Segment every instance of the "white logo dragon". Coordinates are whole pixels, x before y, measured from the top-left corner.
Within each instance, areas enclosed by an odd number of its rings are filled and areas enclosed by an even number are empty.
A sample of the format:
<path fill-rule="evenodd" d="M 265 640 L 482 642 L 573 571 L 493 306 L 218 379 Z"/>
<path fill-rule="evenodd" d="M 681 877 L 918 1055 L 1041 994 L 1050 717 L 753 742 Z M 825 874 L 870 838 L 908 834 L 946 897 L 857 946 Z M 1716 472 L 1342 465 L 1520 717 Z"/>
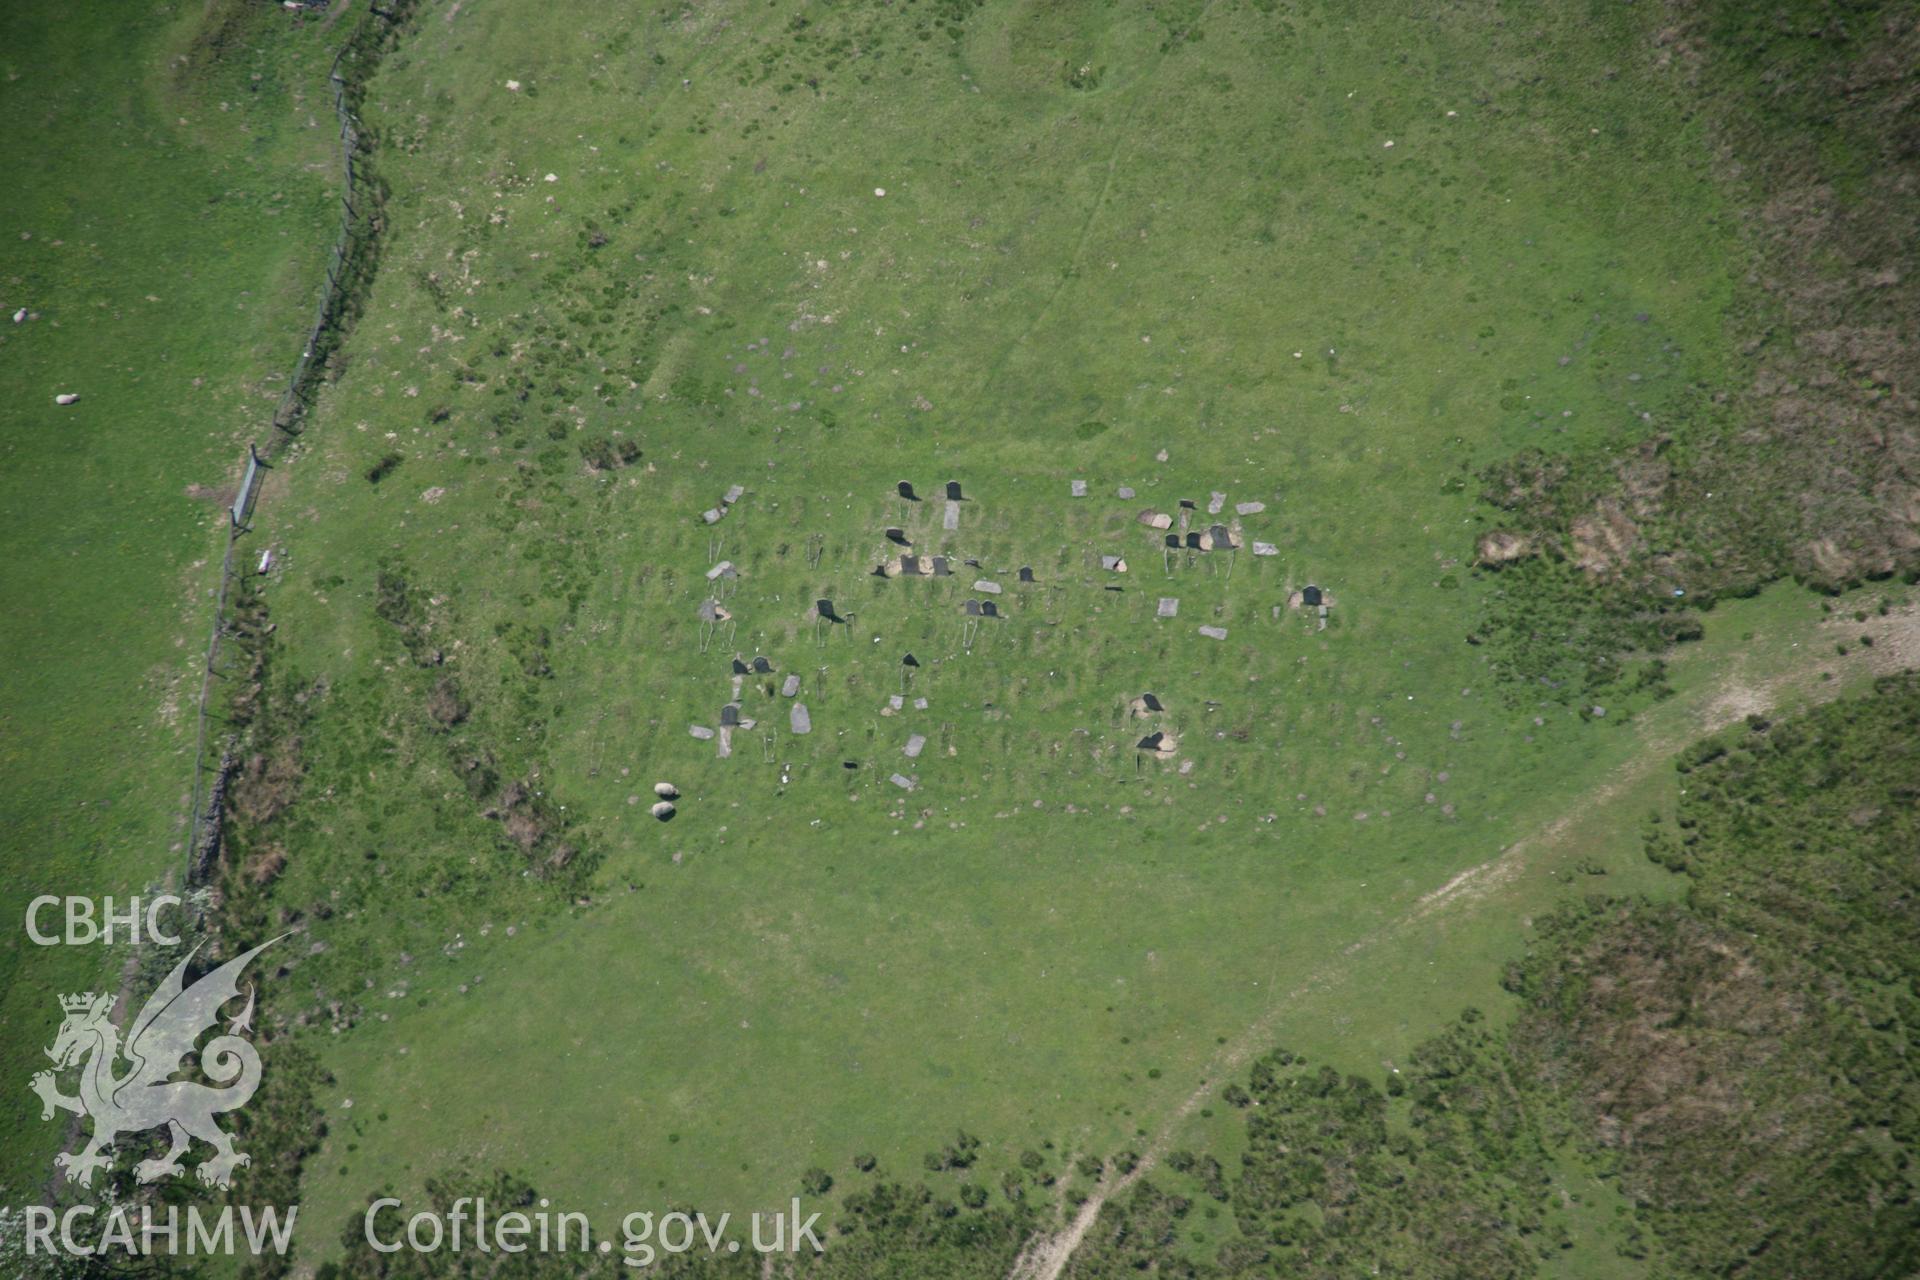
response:
<path fill-rule="evenodd" d="M 234 1169 L 251 1161 L 215 1122 L 216 1113 L 235 1110 L 250 1101 L 262 1078 L 258 1051 L 238 1033 L 250 1030 L 255 998 L 250 987 L 245 1009 L 199 1051 L 199 1068 L 220 1087 L 170 1079 L 194 1051 L 196 1039 L 216 1023 L 221 1007 L 237 997 L 240 972 L 275 939 L 244 953 L 185 987 L 182 977 L 198 948 L 181 961 L 149 998 L 133 1022 L 123 1050 L 119 1030 L 110 1020 L 115 995 L 88 993 L 60 997 L 65 1017 L 52 1047 L 45 1051 L 56 1068 L 35 1074 L 30 1085 L 43 1102 L 43 1121 L 62 1110 L 93 1119 L 93 1134 L 81 1152 L 62 1152 L 54 1161 L 69 1180 L 90 1187 L 95 1170 L 112 1164 L 114 1157 L 106 1153 L 119 1136 L 167 1125 L 172 1148 L 160 1159 L 140 1161 L 134 1168 L 138 1182 L 148 1183 L 184 1172 L 180 1160 L 195 1138 L 212 1145 L 216 1152 L 196 1168 L 201 1183 L 227 1188 Z M 58 1092 L 56 1073 L 83 1062 L 77 1097 Z M 131 1065 L 123 1074 L 115 1074 L 122 1057 Z"/>

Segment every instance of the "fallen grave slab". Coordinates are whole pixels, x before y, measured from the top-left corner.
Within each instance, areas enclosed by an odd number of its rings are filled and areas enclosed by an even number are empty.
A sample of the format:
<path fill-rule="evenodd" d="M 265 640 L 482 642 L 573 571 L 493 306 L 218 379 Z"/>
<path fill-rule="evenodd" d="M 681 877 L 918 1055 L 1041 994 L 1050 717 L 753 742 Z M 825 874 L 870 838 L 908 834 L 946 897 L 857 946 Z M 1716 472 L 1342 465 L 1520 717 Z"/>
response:
<path fill-rule="evenodd" d="M 1172 618 L 1177 616 L 1179 604 L 1178 598 L 1166 597 L 1158 600 L 1156 616 L 1162 618 Z"/>
<path fill-rule="evenodd" d="M 896 772 L 890 776 L 890 781 L 902 790 L 911 791 L 917 788 L 917 783 L 914 779 Z"/>
<path fill-rule="evenodd" d="M 1217 640 L 1225 640 L 1228 634 L 1227 628 L 1212 626 L 1200 626 L 1199 633 L 1204 636 Z"/>
<path fill-rule="evenodd" d="M 694 724 L 689 726 L 689 735 L 698 740 L 709 740 L 715 736 L 714 730 L 707 726 Z"/>
<path fill-rule="evenodd" d="M 998 594 L 1002 592 L 1001 584 L 984 579 L 976 581 L 973 585 L 973 589 L 990 594 Z"/>
<path fill-rule="evenodd" d="M 801 684 L 800 677 L 796 674 L 789 674 L 783 683 L 782 692 L 783 696 L 792 697 L 798 693 Z"/>
<path fill-rule="evenodd" d="M 903 749 L 905 755 L 910 759 L 917 758 L 921 753 L 926 743 L 925 735 L 913 734 L 908 739 Z"/>
<path fill-rule="evenodd" d="M 796 735 L 802 735 L 810 733 L 811 729 L 810 712 L 804 703 L 796 702 L 790 706 L 790 732 Z"/>
<path fill-rule="evenodd" d="M 1235 508 L 1237 514 L 1244 515 L 1257 514 L 1265 510 L 1265 503 L 1260 501 L 1252 501 L 1237 504 Z"/>

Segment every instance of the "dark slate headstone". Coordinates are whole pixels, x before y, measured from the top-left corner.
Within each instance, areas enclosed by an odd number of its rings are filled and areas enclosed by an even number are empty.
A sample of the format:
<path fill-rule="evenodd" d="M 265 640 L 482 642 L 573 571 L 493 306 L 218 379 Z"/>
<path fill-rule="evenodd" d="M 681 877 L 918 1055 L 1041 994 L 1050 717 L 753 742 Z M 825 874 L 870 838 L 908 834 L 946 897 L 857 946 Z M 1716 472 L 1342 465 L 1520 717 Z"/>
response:
<path fill-rule="evenodd" d="M 1232 544 L 1231 534 L 1226 525 L 1216 524 L 1209 529 L 1209 535 L 1215 548 L 1230 548 Z"/>
<path fill-rule="evenodd" d="M 729 703 L 721 709 L 720 722 L 723 727 L 738 727 L 740 720 L 740 710 L 738 705 Z"/>
<path fill-rule="evenodd" d="M 1323 591 L 1316 585 L 1309 585 L 1302 589 L 1301 595 L 1303 604 L 1309 606 L 1320 606 L 1323 602 Z"/>
<path fill-rule="evenodd" d="M 735 657 L 732 661 L 732 673 L 735 675 L 745 675 L 749 673 L 749 669 L 745 662 Z"/>
<path fill-rule="evenodd" d="M 1025 583 L 1032 583 L 1036 581 L 1031 567 L 1023 566 L 1018 571 L 1018 581 Z"/>
<path fill-rule="evenodd" d="M 890 527 L 885 530 L 885 535 L 888 540 L 900 545 L 911 545 L 902 528 Z"/>
<path fill-rule="evenodd" d="M 1179 499 L 1179 506 L 1185 509 L 1192 510 L 1197 509 L 1195 501 L 1190 499 Z"/>
<path fill-rule="evenodd" d="M 1167 549 L 1180 549 L 1182 545 L 1181 535 L 1174 533 L 1167 533 L 1164 537 L 1164 543 Z"/>
<path fill-rule="evenodd" d="M 919 557 L 904 554 L 901 558 L 901 573 L 906 576 L 920 576 L 922 572 Z"/>
<path fill-rule="evenodd" d="M 981 613 L 983 617 L 996 618 L 1000 616 L 997 609 L 997 604 L 993 601 L 990 600 L 981 602 Z"/>
<path fill-rule="evenodd" d="M 1143 737 L 1137 744 L 1138 749 L 1158 751 L 1164 739 L 1164 734 L 1158 730 Z"/>
<path fill-rule="evenodd" d="M 975 599 L 969 599 L 964 602 L 963 611 L 966 616 L 973 617 L 977 617 L 981 615 L 981 602 Z"/>
<path fill-rule="evenodd" d="M 950 576 L 951 572 L 947 558 L 943 556 L 934 556 L 931 562 L 931 571 L 934 576 L 939 577 Z"/>
<path fill-rule="evenodd" d="M 911 652 L 907 652 L 903 657 L 901 661 L 903 666 L 916 668 L 920 666 L 919 662 Z"/>
<path fill-rule="evenodd" d="M 1148 692 L 1142 695 L 1142 703 L 1146 710 L 1153 712 L 1160 712 L 1165 709 L 1155 694 Z"/>
<path fill-rule="evenodd" d="M 769 659 L 763 656 L 756 656 L 753 660 L 752 665 L 753 671 L 758 674 L 767 674 L 772 672 L 773 668 Z"/>
<path fill-rule="evenodd" d="M 945 493 L 948 501 L 963 501 L 961 484 L 957 481 L 948 481 L 945 486 Z"/>
<path fill-rule="evenodd" d="M 910 501 L 918 501 L 917 496 L 911 483 L 903 480 L 896 485 L 898 495 L 903 499 Z"/>
<path fill-rule="evenodd" d="M 816 600 L 816 611 L 818 616 L 829 621 L 834 621 L 838 620 L 833 603 L 830 599 L 822 598 Z"/>
<path fill-rule="evenodd" d="M 1196 530 L 1192 530 L 1187 533 L 1186 538 L 1186 547 L 1194 549 L 1200 549 L 1202 545 L 1202 536 L 1200 532 Z"/>

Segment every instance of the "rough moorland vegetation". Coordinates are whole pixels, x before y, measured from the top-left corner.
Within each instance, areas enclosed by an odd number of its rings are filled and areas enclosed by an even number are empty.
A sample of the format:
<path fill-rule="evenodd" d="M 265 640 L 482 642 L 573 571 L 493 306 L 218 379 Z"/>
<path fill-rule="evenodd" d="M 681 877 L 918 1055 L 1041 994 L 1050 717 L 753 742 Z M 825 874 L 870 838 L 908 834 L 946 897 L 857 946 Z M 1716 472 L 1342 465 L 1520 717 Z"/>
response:
<path fill-rule="evenodd" d="M 1728 192 L 1753 259 L 1731 315 L 1744 357 L 1718 382 L 1700 382 L 1660 414 L 1648 413 L 1637 439 L 1573 451 L 1527 450 L 1482 471 L 1482 496 L 1501 526 L 1480 539 L 1478 561 L 1507 575 L 1489 613 L 1488 633 L 1509 672 L 1584 697 L 1621 678 L 1623 653 L 1653 654 L 1698 630 L 1686 612 L 1788 575 L 1822 592 L 1920 571 L 1920 346 L 1914 331 L 1920 289 L 1920 146 L 1916 146 L 1920 20 L 1910 4 L 1799 0 L 1745 4 L 1674 0 L 1641 52 L 1693 102 L 1706 129 L 1715 177 Z"/>
<path fill-rule="evenodd" d="M 1883 679 L 1872 695 L 1777 724 L 1757 720 L 1692 750 L 1677 763 L 1687 787 L 1675 822 L 1650 829 L 1647 854 L 1691 879 L 1681 903 L 1593 899 L 1543 922 L 1536 948 L 1507 974 L 1520 1005 L 1510 1025 L 1495 1031 L 1473 1011 L 1379 1084 L 1272 1055 L 1253 1070 L 1246 1144 L 1238 1177 L 1212 1193 L 1232 1207 L 1238 1235 L 1190 1275 L 1535 1275 L 1545 1257 L 1573 1246 L 1557 1152 L 1618 1183 L 1633 1216 L 1613 1246 L 1653 1275 L 1858 1276 L 1907 1274 L 1916 1261 L 1913 1151 L 1920 1136 L 1920 985 L 1911 941 L 1920 931 L 1920 787 L 1920 677 Z M 1153 1229 L 1165 1193 L 1147 1188 L 1108 1213 L 1070 1275 L 1117 1276 L 1164 1259 Z"/>

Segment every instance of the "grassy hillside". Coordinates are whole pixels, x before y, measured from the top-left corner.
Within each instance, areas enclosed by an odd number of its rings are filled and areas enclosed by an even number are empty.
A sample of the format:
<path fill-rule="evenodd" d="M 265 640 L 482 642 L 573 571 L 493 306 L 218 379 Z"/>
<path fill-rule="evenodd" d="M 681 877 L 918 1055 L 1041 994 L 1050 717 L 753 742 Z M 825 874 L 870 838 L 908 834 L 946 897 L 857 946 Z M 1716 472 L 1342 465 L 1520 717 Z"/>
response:
<path fill-rule="evenodd" d="M 23 1082 L 60 1020 L 54 994 L 114 984 L 122 956 L 32 946 L 20 922 L 36 894 L 121 897 L 181 873 L 198 693 L 225 514 L 247 439 L 258 436 L 315 304 L 333 204 L 324 69 L 330 50 L 319 26 L 238 2 L 207 5 L 9 5 L 0 15 L 0 111 L 10 123 L 0 147 L 10 179 L 0 194 L 0 489 L 0 647 L 10 659 L 0 681 L 0 907 L 0 1065 Z M 0 1186 L 39 1185 L 61 1133 L 23 1104 L 0 1117 Z"/>
<path fill-rule="evenodd" d="M 1732 242 L 1680 111 L 1640 71 L 1614 75 L 1631 28 L 1463 10 L 1442 21 L 1383 11 L 1358 24 L 1250 7 L 1187 13 L 884 7 L 710 10 L 630 25 L 599 9 L 425 11 L 368 93 L 393 231 L 364 321 L 261 529 L 287 568 L 265 584 L 271 696 L 229 890 L 258 916 L 306 927 L 281 1013 L 343 1030 L 324 1052 L 348 1095 L 382 1100 L 336 1133 L 311 1201 L 324 1208 L 474 1155 L 478 1136 L 557 1192 L 613 1205 L 654 1180 L 711 1203 L 767 1196 L 855 1140 L 900 1168 L 961 1125 L 1014 1154 L 1026 1133 L 1108 1150 L 1187 1093 L 1220 1038 L 1255 1020 L 1280 983 L 1505 844 L 1628 744 L 1569 710 L 1508 705 L 1472 647 L 1473 467 L 1533 440 L 1599 438 L 1716 370 Z M 1164 559 L 1136 514 L 1217 492 L 1246 549 Z M 876 579 L 891 524 L 922 549 L 980 560 L 948 580 Z M 725 761 L 688 724 L 717 725 L 734 653 L 777 667 L 742 684 L 746 732 Z M 703 649 L 697 609 L 715 561 L 732 560 L 731 629 Z M 967 650 L 960 606 L 976 577 L 1003 581 L 1002 613 Z M 1031 57 L 1033 23 L 1082 32 L 1074 65 Z M 855 618 L 817 648 L 808 606 L 824 594 Z M 789 735 L 785 675 L 799 673 L 814 732 Z M 1170 760 L 1136 762 L 1133 741 L 1162 726 L 1181 742 Z M 558 1097 L 601 1096 L 606 1107 L 529 1110 L 524 1081 Z M 1334 592 L 1326 627 L 1288 596 L 1310 582 Z M 686 793 L 672 824 L 646 815 L 657 779 Z M 951 478 L 969 495 L 948 532 L 938 485 Z M 1130 720 L 1127 701 L 1152 689 L 1167 716 Z M 698 520 L 734 484 L 746 492 L 711 530 Z M 1652 171 L 1677 195 L 1637 201 Z"/>
<path fill-rule="evenodd" d="M 1625 438 L 1563 450 L 1529 450 L 1484 471 L 1482 492 L 1503 528 L 1480 544 L 1482 561 L 1509 567 L 1507 588 L 1490 603 L 1487 636 L 1509 669 L 1527 680 L 1547 677 L 1572 690 L 1617 680 L 1623 652 L 1656 652 L 1694 627 L 1691 611 L 1787 575 L 1823 592 L 1920 572 L 1920 489 L 1914 485 L 1916 306 L 1914 163 L 1920 18 L 1906 5 L 1793 0 L 1727 4 L 1690 1 L 1666 5 L 1644 53 L 1688 98 L 1702 123 L 1712 177 L 1727 196 L 1751 263 L 1725 322 L 1742 358 L 1728 379 L 1701 383 Z"/>
<path fill-rule="evenodd" d="M 684 1203 L 741 1214 L 806 1190 L 841 1233 L 829 1275 L 1179 1275 L 1803 1273 L 1826 1250 L 1869 1273 L 1908 1213 L 1904 974 L 1875 961 L 1905 926 L 1904 681 L 1776 732 L 1765 720 L 1916 661 L 1908 566 L 1905 209 L 1909 20 L 1879 10 L 1301 3 L 846 0 L 648 8 L 442 0 L 378 11 L 352 0 L 321 14 L 242 5 L 79 23 L 9 16 L 69 96 L 39 95 L 45 138 L 5 143 L 64 180 L 23 189 L 2 283 L 34 316 L 5 330 L 7 531 L 21 666 L 4 688 L 8 892 L 121 892 L 174 871 L 223 485 L 291 368 L 335 220 L 325 61 L 363 18 L 386 53 L 359 85 L 376 274 L 260 500 L 228 623 L 236 663 L 214 709 L 238 743 L 207 925 L 212 954 L 280 934 L 260 1017 L 274 1083 L 241 1123 L 261 1155 L 234 1196 L 302 1202 L 301 1263 L 377 1275 L 392 1262 L 329 1236 L 378 1190 L 445 1202 L 478 1185 L 595 1214 Z M 113 981 L 118 955 L 29 956 L 13 941 L 4 1010 L 22 1064 L 51 1026 L 49 990 Z M 121 174 L 68 161 L 107 135 L 127 143 Z M 105 432 L 155 414 L 134 469 Z M 40 520 L 34 500 L 77 478 L 90 499 Z M 1753 714 L 1738 743 L 1672 754 Z M 44 1177 L 46 1151 L 22 1143 L 18 1179 Z"/>
<path fill-rule="evenodd" d="M 1784 720 L 1757 717 L 1692 747 L 1675 762 L 1686 785 L 1676 813 L 1649 825 L 1644 852 L 1662 865 L 1686 848 L 1684 901 L 1592 896 L 1545 917 L 1527 954 L 1509 965 L 1493 1010 L 1470 1009 L 1384 1071 L 1348 1072 L 1284 1049 L 1270 1050 L 1207 1099 L 1221 1115 L 1215 1141 L 1169 1152 L 1162 1166 L 1136 1182 L 1138 1149 L 1077 1155 L 1031 1149 L 996 1182 L 970 1162 L 905 1185 L 856 1161 L 837 1167 L 838 1232 L 814 1276 L 1021 1276 L 1014 1258 L 1064 1188 L 1069 1204 L 1098 1181 L 1117 1189 L 1062 1272 L 1076 1278 L 1151 1275 L 1216 1280 L 1239 1276 L 1902 1275 L 1913 1266 L 1913 999 L 1897 941 L 1912 934 L 1913 733 L 1920 683 L 1912 674 L 1878 680 L 1864 695 Z M 1809 857 L 1837 804 L 1850 809 L 1851 858 Z M 436 1204 L 476 1187 L 505 1202 L 512 1186 L 467 1175 L 432 1184 Z M 668 1275 L 715 1277 L 751 1274 L 737 1258 L 668 1265 Z M 339 1277 L 382 1275 L 381 1261 L 352 1233 Z M 1838 947 L 1811 940 L 1807 920 L 1829 918 Z M 480 1275 L 471 1260 L 450 1260 L 433 1274 Z M 549 1261 L 527 1274 L 573 1274 Z"/>

